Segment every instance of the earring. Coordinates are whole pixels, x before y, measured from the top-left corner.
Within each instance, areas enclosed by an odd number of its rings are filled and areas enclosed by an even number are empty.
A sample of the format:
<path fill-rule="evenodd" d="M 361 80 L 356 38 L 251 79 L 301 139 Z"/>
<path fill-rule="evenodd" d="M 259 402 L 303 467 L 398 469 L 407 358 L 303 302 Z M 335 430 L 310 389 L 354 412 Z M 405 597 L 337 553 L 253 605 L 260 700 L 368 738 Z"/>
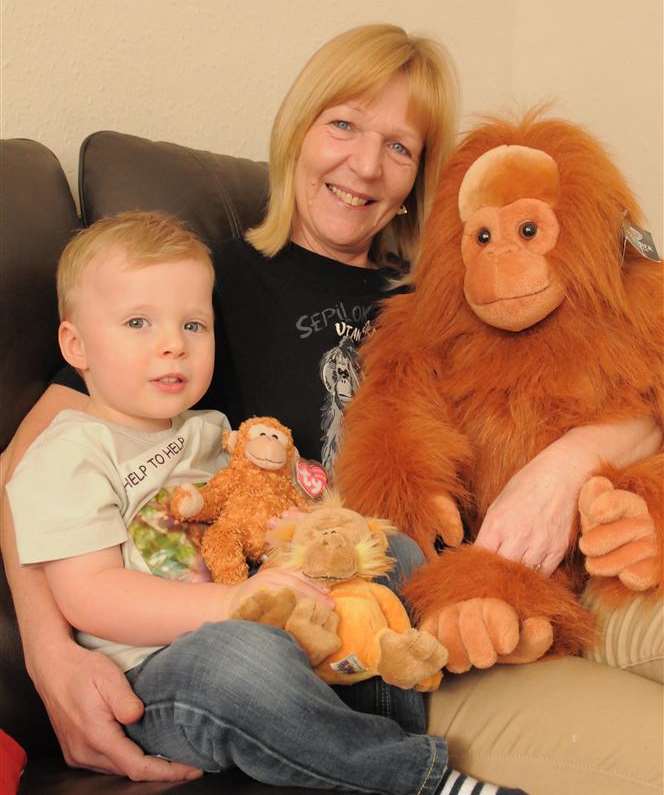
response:
<path fill-rule="evenodd" d="M 398 210 L 396 214 L 400 216 L 406 215 L 408 212 L 408 208 L 403 203 Z"/>

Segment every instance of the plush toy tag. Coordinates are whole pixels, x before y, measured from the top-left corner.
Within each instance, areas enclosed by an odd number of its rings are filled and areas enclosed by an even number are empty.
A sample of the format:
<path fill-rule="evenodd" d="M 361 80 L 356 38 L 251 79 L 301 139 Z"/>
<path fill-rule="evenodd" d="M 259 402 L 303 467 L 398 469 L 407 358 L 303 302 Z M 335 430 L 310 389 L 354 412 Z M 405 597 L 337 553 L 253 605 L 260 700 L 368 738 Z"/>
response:
<path fill-rule="evenodd" d="M 330 663 L 330 668 L 338 673 L 349 674 L 364 673 L 367 669 L 363 666 L 358 658 L 353 654 L 351 654 L 346 657 L 336 662 Z"/>
<path fill-rule="evenodd" d="M 308 496 L 314 499 L 318 498 L 323 492 L 327 485 L 327 476 L 325 471 L 321 465 L 314 461 L 299 458 L 296 465 L 296 479 L 298 484 Z"/>
<path fill-rule="evenodd" d="M 624 218 L 622 228 L 625 239 L 645 258 L 654 262 L 660 262 L 662 261 L 657 251 L 654 240 L 650 232 L 641 228 L 633 224 L 628 218 Z"/>

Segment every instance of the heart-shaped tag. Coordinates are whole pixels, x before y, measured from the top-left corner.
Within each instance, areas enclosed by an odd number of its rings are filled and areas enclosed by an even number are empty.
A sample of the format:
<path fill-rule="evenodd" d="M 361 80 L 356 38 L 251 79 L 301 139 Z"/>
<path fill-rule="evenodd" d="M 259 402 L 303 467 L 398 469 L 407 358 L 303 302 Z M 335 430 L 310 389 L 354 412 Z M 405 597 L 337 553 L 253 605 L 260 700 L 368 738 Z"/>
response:
<path fill-rule="evenodd" d="M 327 485 L 328 480 L 324 468 L 317 462 L 300 458 L 297 462 L 296 467 L 296 480 L 299 485 L 307 495 L 313 499 L 318 498 L 323 492 Z"/>

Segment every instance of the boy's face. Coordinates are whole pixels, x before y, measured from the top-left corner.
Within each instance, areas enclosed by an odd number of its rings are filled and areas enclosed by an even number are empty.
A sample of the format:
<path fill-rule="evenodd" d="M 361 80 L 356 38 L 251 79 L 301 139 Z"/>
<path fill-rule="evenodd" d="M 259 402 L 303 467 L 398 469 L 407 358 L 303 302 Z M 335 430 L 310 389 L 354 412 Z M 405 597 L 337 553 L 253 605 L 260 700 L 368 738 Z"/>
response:
<path fill-rule="evenodd" d="M 183 260 L 141 266 L 131 265 L 120 248 L 95 257 L 85 270 L 73 295 L 73 317 L 60 326 L 60 343 L 66 360 L 83 373 L 90 396 L 90 413 L 121 424 L 148 431 L 162 430 L 169 427 L 171 418 L 195 404 L 204 394 L 211 380 L 214 362 L 214 343 L 212 297 L 213 278 L 208 268 L 197 260 Z"/>

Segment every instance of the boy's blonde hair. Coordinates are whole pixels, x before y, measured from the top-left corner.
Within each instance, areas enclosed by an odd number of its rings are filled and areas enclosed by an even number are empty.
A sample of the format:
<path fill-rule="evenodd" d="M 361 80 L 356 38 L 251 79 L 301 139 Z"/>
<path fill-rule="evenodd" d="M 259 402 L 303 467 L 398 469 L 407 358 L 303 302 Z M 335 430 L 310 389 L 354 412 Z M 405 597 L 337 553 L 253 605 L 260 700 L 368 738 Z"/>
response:
<path fill-rule="evenodd" d="M 427 38 L 410 36 L 401 28 L 393 25 L 381 24 L 354 28 L 334 38 L 320 48 L 305 65 L 280 107 L 272 129 L 269 163 L 270 195 L 267 214 L 262 223 L 248 232 L 246 236 L 250 243 L 267 256 L 274 256 L 290 239 L 295 208 L 294 175 L 304 137 L 316 119 L 326 108 L 360 97 L 375 97 L 394 76 L 405 74 L 409 80 L 410 110 L 424 135 L 424 147 L 414 187 L 405 203 L 409 214 L 395 217 L 375 238 L 371 252 L 374 261 L 381 263 L 387 250 L 392 250 L 403 259 L 412 261 L 415 257 L 424 218 L 431 203 L 441 166 L 454 144 L 457 124 L 458 86 L 455 69 L 449 56 L 439 44 Z"/>
<path fill-rule="evenodd" d="M 124 252 L 129 263 L 138 266 L 188 259 L 196 260 L 208 266 L 214 279 L 214 271 L 209 248 L 177 218 L 161 212 L 130 211 L 101 219 L 75 235 L 64 249 L 58 263 L 57 272 L 57 284 L 58 306 L 60 320 L 69 319 L 72 311 L 72 293 L 78 284 L 82 273 L 92 260 L 100 254 L 119 248 Z"/>

